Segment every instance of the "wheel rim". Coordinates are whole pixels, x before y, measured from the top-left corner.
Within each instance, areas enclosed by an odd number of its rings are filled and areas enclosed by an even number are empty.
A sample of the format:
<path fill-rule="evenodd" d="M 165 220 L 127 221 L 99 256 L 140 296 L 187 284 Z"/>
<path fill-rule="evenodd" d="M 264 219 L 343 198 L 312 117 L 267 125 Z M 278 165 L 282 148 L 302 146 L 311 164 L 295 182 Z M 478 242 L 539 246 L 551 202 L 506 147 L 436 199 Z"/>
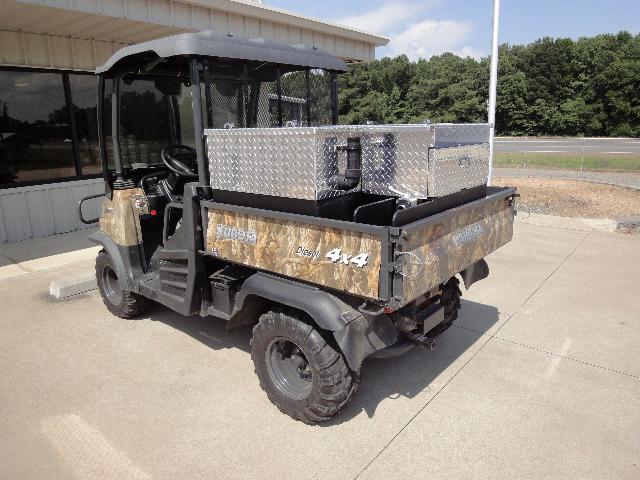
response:
<path fill-rule="evenodd" d="M 118 284 L 118 279 L 117 275 L 113 269 L 109 266 L 105 266 L 102 270 L 102 283 L 104 287 L 104 291 L 109 301 L 116 305 L 120 303 L 122 299 L 122 291 Z"/>
<path fill-rule="evenodd" d="M 303 400 L 308 397 L 311 392 L 313 384 L 313 378 L 311 369 L 309 363 L 301 349 L 293 342 L 285 338 L 278 337 L 272 340 L 267 347 L 265 352 L 267 369 L 274 384 L 283 394 L 292 399 L 297 400 Z"/>

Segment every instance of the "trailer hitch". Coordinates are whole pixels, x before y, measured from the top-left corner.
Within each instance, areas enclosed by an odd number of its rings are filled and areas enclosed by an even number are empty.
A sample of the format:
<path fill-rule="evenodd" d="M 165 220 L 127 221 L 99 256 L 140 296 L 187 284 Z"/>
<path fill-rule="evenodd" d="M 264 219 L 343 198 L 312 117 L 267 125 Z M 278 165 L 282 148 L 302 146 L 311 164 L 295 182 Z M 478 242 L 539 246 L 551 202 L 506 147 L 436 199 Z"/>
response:
<path fill-rule="evenodd" d="M 435 349 L 437 341 L 437 337 L 430 337 L 425 334 L 419 335 L 421 334 L 412 334 L 405 337 L 410 341 L 431 351 Z"/>

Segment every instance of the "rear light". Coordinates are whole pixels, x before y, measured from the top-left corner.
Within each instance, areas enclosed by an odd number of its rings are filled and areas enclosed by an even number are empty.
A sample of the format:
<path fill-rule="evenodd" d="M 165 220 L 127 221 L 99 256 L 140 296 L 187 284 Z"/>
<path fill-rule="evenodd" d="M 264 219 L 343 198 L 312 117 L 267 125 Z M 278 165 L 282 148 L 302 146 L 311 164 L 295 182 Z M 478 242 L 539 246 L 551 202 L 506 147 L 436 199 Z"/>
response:
<path fill-rule="evenodd" d="M 155 216 L 157 215 L 157 210 L 153 209 L 150 211 L 150 215 Z"/>
<path fill-rule="evenodd" d="M 392 313 L 396 310 L 390 307 L 384 307 L 383 312 L 386 314 Z"/>

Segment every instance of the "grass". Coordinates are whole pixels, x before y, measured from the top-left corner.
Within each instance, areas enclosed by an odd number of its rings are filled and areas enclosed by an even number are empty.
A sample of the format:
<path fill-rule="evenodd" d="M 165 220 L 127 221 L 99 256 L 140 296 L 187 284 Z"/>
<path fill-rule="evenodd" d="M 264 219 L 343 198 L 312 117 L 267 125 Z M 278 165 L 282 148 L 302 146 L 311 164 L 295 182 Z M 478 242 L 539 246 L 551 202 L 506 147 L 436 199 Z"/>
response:
<path fill-rule="evenodd" d="M 622 154 L 582 155 L 579 153 L 542 153 L 520 152 L 495 152 L 494 159 L 495 166 L 502 167 L 528 167 L 553 168 L 577 170 L 616 170 L 627 171 L 640 170 L 640 155 L 630 154 Z"/>

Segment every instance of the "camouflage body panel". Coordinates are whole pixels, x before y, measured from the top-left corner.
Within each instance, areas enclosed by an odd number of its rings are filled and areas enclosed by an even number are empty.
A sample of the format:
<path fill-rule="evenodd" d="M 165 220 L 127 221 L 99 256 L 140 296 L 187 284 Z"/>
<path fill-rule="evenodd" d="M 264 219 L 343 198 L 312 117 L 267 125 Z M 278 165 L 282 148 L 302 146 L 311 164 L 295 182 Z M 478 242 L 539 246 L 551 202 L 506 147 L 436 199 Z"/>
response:
<path fill-rule="evenodd" d="M 454 214 L 442 215 L 442 220 L 430 222 L 422 228 L 419 224 L 412 228 L 403 229 L 405 239 L 400 256 L 403 305 L 437 286 L 511 240 L 513 232 L 514 209 L 508 196 L 494 201 L 469 208 L 464 208 Z"/>
<path fill-rule="evenodd" d="M 209 253 L 219 258 L 255 268 L 277 273 L 367 298 L 379 298 L 379 280 L 381 260 L 381 239 L 374 234 L 273 218 L 218 209 L 209 209 L 206 248 Z"/>
<path fill-rule="evenodd" d="M 136 245 L 142 241 L 140 221 L 140 215 L 148 212 L 148 203 L 143 191 L 139 188 L 135 188 L 124 190 L 113 190 L 111 198 L 107 197 L 103 202 L 101 216 L 99 222 L 99 226 L 100 230 L 110 237 L 117 244 L 123 246 L 131 246 Z"/>

